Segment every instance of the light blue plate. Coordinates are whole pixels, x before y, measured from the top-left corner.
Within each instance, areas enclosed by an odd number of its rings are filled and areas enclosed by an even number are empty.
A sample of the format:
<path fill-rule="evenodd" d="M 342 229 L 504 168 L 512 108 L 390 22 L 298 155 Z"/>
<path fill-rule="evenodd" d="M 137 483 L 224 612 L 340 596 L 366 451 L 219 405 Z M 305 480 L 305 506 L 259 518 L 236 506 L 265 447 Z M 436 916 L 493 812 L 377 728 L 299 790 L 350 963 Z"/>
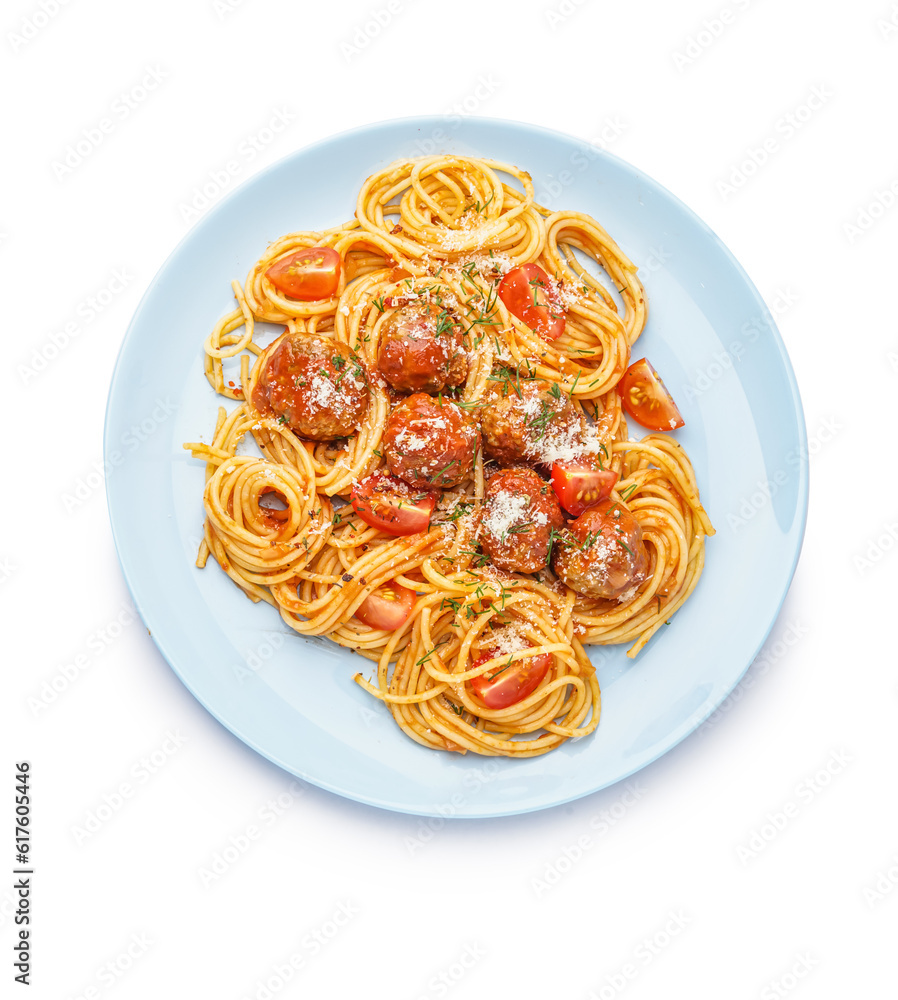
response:
<path fill-rule="evenodd" d="M 105 432 L 109 508 L 119 557 L 137 607 L 162 654 L 195 697 L 242 740 L 289 772 L 341 795 L 385 808 L 424 815 L 479 817 L 506 815 L 557 805 L 605 787 L 642 768 L 691 733 L 731 692 L 767 637 L 792 579 L 804 532 L 808 487 L 806 435 L 797 387 L 782 341 L 757 290 L 719 239 L 682 203 L 637 169 L 579 140 L 534 126 L 490 119 L 422 118 L 380 123 L 333 137 L 286 158 L 245 184 L 203 217 L 162 266 L 131 323 L 112 378 Z M 538 758 L 514 761 L 427 751 L 402 735 L 385 709 L 351 681 L 370 664 L 321 639 L 305 640 L 288 631 L 272 607 L 250 603 L 211 560 L 204 572 L 193 566 L 202 523 L 203 466 L 181 449 L 182 442 L 210 438 L 218 402 L 202 375 L 202 342 L 218 318 L 233 307 L 230 279 L 242 280 L 270 241 L 291 230 L 327 228 L 353 217 L 357 191 L 368 175 L 395 159 L 438 151 L 478 155 L 516 164 L 530 171 L 541 203 L 592 214 L 640 267 L 651 315 L 633 357 L 650 356 L 680 406 L 687 425 L 677 435 L 694 463 L 703 501 L 719 533 L 708 541 L 706 570 L 691 600 L 633 663 L 622 648 L 592 647 L 603 693 L 602 720 L 595 734 Z"/>

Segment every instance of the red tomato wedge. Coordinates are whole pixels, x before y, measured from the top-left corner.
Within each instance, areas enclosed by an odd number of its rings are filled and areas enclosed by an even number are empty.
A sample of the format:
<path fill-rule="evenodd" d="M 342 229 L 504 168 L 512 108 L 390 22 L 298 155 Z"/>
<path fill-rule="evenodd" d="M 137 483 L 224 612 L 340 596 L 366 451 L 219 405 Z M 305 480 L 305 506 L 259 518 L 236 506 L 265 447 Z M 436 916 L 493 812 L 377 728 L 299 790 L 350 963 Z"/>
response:
<path fill-rule="evenodd" d="M 327 247 L 315 247 L 298 251 L 277 261 L 266 270 L 266 276 L 279 291 L 292 298 L 304 301 L 310 301 L 331 298 L 338 289 L 342 265 L 341 256 L 334 250 Z"/>
<path fill-rule="evenodd" d="M 397 477 L 380 473 L 375 473 L 352 485 L 351 505 L 360 518 L 370 526 L 396 536 L 404 536 L 427 531 L 432 513 L 437 502 L 438 494 L 432 491 L 423 491 L 410 486 Z"/>
<path fill-rule="evenodd" d="M 519 660 L 506 666 L 501 664 L 483 674 L 471 679 L 470 683 L 474 691 L 487 707 L 493 709 L 507 708 L 521 701 L 534 692 L 551 667 L 553 658 L 551 654 L 543 654 Z M 483 654 L 472 666 L 478 666 L 499 655 L 498 649 L 492 649 Z"/>
<path fill-rule="evenodd" d="M 650 363 L 644 358 L 630 365 L 616 388 L 626 412 L 646 428 L 657 431 L 667 431 L 682 427 L 685 423 L 672 397 L 660 377 Z"/>
<path fill-rule="evenodd" d="M 548 274 L 536 264 L 528 263 L 509 270 L 500 283 L 498 290 L 499 297 L 512 314 L 545 340 L 554 340 L 561 336 L 565 327 L 564 309 L 556 302 Z"/>
<path fill-rule="evenodd" d="M 372 629 L 394 631 L 402 627 L 409 619 L 417 595 L 411 590 L 391 582 L 374 590 L 355 612 L 355 617 Z"/>
<path fill-rule="evenodd" d="M 593 458 L 571 461 L 559 461 L 554 463 L 551 474 L 552 485 L 559 503 L 566 512 L 577 517 L 587 509 L 610 495 L 619 478 L 618 474 L 612 470 L 597 468 L 598 463 Z"/>

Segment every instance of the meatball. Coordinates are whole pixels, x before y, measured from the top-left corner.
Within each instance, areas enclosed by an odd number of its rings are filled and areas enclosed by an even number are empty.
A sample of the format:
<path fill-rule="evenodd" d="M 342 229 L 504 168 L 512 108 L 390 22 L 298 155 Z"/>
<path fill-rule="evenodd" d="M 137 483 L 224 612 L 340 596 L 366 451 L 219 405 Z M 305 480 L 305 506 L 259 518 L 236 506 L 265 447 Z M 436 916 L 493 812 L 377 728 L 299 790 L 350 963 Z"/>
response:
<path fill-rule="evenodd" d="M 464 349 L 462 330 L 446 313 L 420 305 L 411 305 L 399 309 L 389 315 L 383 323 L 378 359 L 378 368 L 388 383 L 396 390 L 411 392 L 425 391 L 435 393 L 464 383 L 468 373 L 468 360 Z"/>
<path fill-rule="evenodd" d="M 369 404 L 368 385 L 365 370 L 356 354 L 346 345 L 323 336 L 297 333 L 282 336 L 266 362 L 252 394 L 252 401 L 257 410 L 264 415 L 275 415 L 300 436 L 319 441 L 329 441 L 355 433 L 365 415 Z"/>
<path fill-rule="evenodd" d="M 496 567 L 515 572 L 534 573 L 546 566 L 552 529 L 561 529 L 565 522 L 553 489 L 533 471 L 528 469 L 511 469 L 495 472 L 488 484 L 481 527 L 481 545 Z"/>
<path fill-rule="evenodd" d="M 610 498 L 606 498 L 587 510 L 571 523 L 555 546 L 553 562 L 558 576 L 572 589 L 588 597 L 610 599 L 622 597 L 645 580 L 648 574 L 649 560 L 640 525 L 626 507 Z"/>
<path fill-rule="evenodd" d="M 451 401 L 433 398 L 425 393 L 416 393 L 397 405 L 389 415 L 383 441 L 385 459 L 390 472 L 414 486 L 450 487 L 460 484 L 471 476 L 480 437 L 478 427 L 468 414 Z"/>
<path fill-rule="evenodd" d="M 492 386 L 484 395 L 481 423 L 485 456 L 505 465 L 523 461 L 533 461 L 549 466 L 558 458 L 567 457 L 581 445 L 585 435 L 585 424 L 582 416 L 570 399 L 558 386 L 540 379 L 518 378 L 514 370 L 503 369 L 501 381 L 494 376 Z"/>

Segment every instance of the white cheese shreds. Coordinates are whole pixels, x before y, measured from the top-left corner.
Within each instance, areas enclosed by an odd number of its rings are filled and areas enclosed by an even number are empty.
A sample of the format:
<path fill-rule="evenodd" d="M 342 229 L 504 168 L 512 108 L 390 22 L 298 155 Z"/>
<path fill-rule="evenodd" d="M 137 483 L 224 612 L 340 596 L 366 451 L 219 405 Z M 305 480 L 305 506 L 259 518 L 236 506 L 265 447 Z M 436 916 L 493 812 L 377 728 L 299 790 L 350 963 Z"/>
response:
<path fill-rule="evenodd" d="M 496 537 L 502 539 L 506 536 L 511 528 L 525 520 L 523 516 L 530 505 L 530 498 L 525 495 L 512 493 L 505 490 L 500 490 L 490 497 L 487 506 L 487 513 L 483 521 L 484 528 Z"/>
<path fill-rule="evenodd" d="M 589 555 L 589 561 L 584 575 L 588 578 L 594 580 L 601 585 L 605 585 L 608 580 L 608 564 L 615 556 L 615 546 L 601 535 L 586 550 Z"/>
<path fill-rule="evenodd" d="M 396 434 L 395 441 L 396 445 L 403 451 L 414 452 L 424 451 L 428 445 L 427 439 L 406 429 L 403 429 Z"/>
<path fill-rule="evenodd" d="M 558 301 L 567 309 L 581 305 L 588 298 L 588 294 L 584 289 L 584 285 L 577 283 L 574 278 L 563 282 L 553 282 L 553 284 Z"/>
<path fill-rule="evenodd" d="M 513 624 L 495 631 L 488 637 L 490 651 L 495 651 L 494 656 L 506 656 L 525 649 L 531 648 L 531 645 Z"/>
<path fill-rule="evenodd" d="M 523 410 L 525 414 L 526 438 L 526 449 L 528 457 L 550 467 L 555 461 L 570 461 L 587 454 L 598 454 L 602 445 L 594 426 L 584 421 L 568 418 L 552 418 L 542 426 L 533 426 L 532 422 L 543 413 L 544 397 L 530 396 L 524 400 Z"/>
<path fill-rule="evenodd" d="M 324 408 L 339 407 L 341 397 L 332 382 L 325 376 L 315 372 L 310 381 L 310 390 L 305 399 L 306 404 L 311 412 Z"/>

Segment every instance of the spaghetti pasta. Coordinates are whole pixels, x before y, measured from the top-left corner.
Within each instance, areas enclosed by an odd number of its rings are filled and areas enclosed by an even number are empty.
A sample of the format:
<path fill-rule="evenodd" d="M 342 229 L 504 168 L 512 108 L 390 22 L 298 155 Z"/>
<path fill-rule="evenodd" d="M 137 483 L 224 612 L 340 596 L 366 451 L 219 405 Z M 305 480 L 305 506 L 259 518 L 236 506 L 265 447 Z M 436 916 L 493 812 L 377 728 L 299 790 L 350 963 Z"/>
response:
<path fill-rule="evenodd" d="M 705 536 L 713 534 L 687 454 L 668 433 L 631 440 L 617 389 L 647 318 L 646 296 L 634 265 L 597 221 L 579 212 L 553 212 L 535 202 L 533 185 L 526 171 L 487 159 L 443 155 L 398 161 L 368 178 L 357 196 L 355 219 L 327 231 L 290 233 L 271 244 L 242 284 L 232 282 L 237 307 L 221 319 L 204 343 L 204 373 L 215 392 L 238 405 L 220 409 L 211 442 L 183 446 L 206 463 L 204 538 L 196 562 L 202 568 L 210 555 L 251 600 L 270 603 L 299 636 L 324 636 L 374 662 L 374 676 L 357 682 L 385 705 L 407 736 L 428 748 L 514 757 L 536 756 L 595 730 L 600 716 L 600 689 L 585 646 L 628 642 L 633 657 L 693 592 L 703 569 Z M 383 442 L 400 440 L 427 455 L 450 433 L 441 414 L 474 429 L 487 411 L 493 424 L 502 420 L 509 401 L 530 416 L 500 432 L 520 451 L 520 465 L 540 469 L 589 452 L 615 482 L 607 502 L 634 519 L 647 568 L 621 592 L 578 592 L 553 570 L 552 546 L 572 545 L 569 528 L 550 528 L 539 511 L 522 525 L 523 500 L 491 507 L 490 461 L 480 446 L 464 457 L 454 441 L 449 464 L 434 474 L 390 451 Z M 459 381 L 430 384 L 430 403 L 411 394 L 412 363 L 388 371 L 382 360 L 399 323 L 423 319 L 462 347 L 466 361 Z M 415 493 L 405 506 L 435 511 L 416 531 L 404 533 L 361 514 L 353 490 L 397 470 Z M 537 573 L 520 573 L 495 564 L 481 547 L 486 509 L 495 529 L 549 540 L 545 564 Z M 278 372 L 288 372 L 312 423 L 324 413 L 323 432 L 298 431 L 290 410 L 275 407 Z M 411 414 L 435 406 L 434 434 L 416 435 L 411 424 L 388 432 L 400 402 Z M 313 295 L 274 279 L 297 261 L 295 283 L 334 267 Z M 370 613 L 371 601 L 394 601 L 405 594 L 409 604 L 394 626 Z M 515 276 L 530 275 L 527 302 L 517 308 L 503 290 Z M 363 414 L 348 435 L 339 431 L 348 393 Z M 502 674 L 516 685 L 514 698 L 484 694 Z M 312 344 L 326 363 L 290 351 Z M 273 339 L 267 323 L 285 326 Z"/>

